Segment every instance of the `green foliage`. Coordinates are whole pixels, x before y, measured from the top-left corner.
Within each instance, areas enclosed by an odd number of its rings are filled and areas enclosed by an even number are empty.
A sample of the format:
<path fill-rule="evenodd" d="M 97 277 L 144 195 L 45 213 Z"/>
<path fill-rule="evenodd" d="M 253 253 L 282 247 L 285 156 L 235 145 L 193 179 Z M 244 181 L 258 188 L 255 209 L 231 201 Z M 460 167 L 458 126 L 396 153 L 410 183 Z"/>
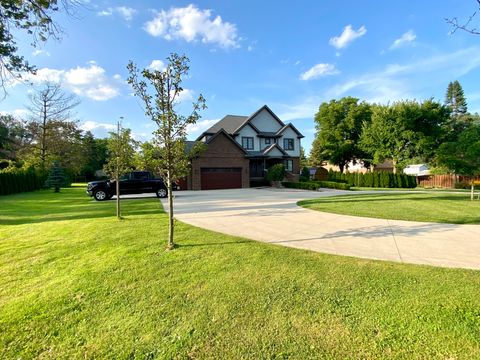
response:
<path fill-rule="evenodd" d="M 39 175 L 32 170 L 25 171 L 23 170 L 18 170 L 14 171 L 0 171 L 0 195 L 7 195 L 15 193 L 26 192 L 37 190 L 41 189 L 44 185 L 45 177 Z"/>
<path fill-rule="evenodd" d="M 310 180 L 310 171 L 308 167 L 303 167 L 302 171 L 300 175 L 300 181 L 306 181 Z"/>
<path fill-rule="evenodd" d="M 118 180 L 122 175 L 131 171 L 134 169 L 134 163 L 135 149 L 137 145 L 136 141 L 131 136 L 131 129 L 120 128 L 118 132 L 110 132 L 110 136 L 107 141 L 108 160 L 104 167 L 105 173 Z"/>
<path fill-rule="evenodd" d="M 267 170 L 266 179 L 269 181 L 281 181 L 284 179 L 285 175 L 285 168 L 283 164 L 277 164 L 272 166 Z"/>
<path fill-rule="evenodd" d="M 318 163 L 324 160 L 339 166 L 342 172 L 349 161 L 364 158 L 364 153 L 358 146 L 358 141 L 360 137 L 362 129 L 362 124 L 369 123 L 371 116 L 371 106 L 365 102 L 361 102 L 356 98 L 350 97 L 346 97 L 339 100 L 332 100 L 328 103 L 325 102 L 320 105 L 319 110 L 315 116 L 317 135 L 315 140 L 312 145 L 311 157 L 315 157 Z"/>
<path fill-rule="evenodd" d="M 68 185 L 68 181 L 66 176 L 63 170 L 60 166 L 58 162 L 54 162 L 50 170 L 47 178 L 45 182 L 45 187 L 48 188 L 53 188 L 56 193 L 60 192 L 60 188 Z"/>
<path fill-rule="evenodd" d="M 287 188 L 292 188 L 308 190 L 317 190 L 320 188 L 328 188 L 342 190 L 349 190 L 350 188 L 349 184 L 344 183 L 329 181 L 309 181 L 307 182 L 282 182 L 282 185 Z"/>
<path fill-rule="evenodd" d="M 384 188 L 416 188 L 416 177 L 404 174 L 396 174 L 385 172 L 350 173 L 345 174 L 340 172 L 330 171 L 328 180 L 334 182 L 345 182 L 350 186 L 361 187 Z"/>
<path fill-rule="evenodd" d="M 447 89 L 445 100 L 445 105 L 450 108 L 453 116 L 456 116 L 467 113 L 467 103 L 462 86 L 461 85 L 458 80 L 449 83 Z"/>

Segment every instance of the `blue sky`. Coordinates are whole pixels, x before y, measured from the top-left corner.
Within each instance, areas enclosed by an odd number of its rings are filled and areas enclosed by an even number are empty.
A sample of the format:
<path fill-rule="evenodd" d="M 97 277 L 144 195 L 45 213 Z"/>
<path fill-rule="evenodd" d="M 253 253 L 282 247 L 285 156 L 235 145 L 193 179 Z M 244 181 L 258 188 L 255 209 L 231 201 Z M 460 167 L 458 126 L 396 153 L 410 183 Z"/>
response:
<path fill-rule="evenodd" d="M 461 32 L 449 33 L 451 29 L 443 18 L 456 16 L 466 19 L 475 9 L 475 0 L 416 1 L 332 1 L 291 2 L 273 1 L 204 1 L 200 2 L 168 1 L 90 1 L 72 17 L 61 15 L 55 17 L 65 31 L 61 41 L 50 40 L 46 45 L 36 49 L 29 48 L 29 40 L 19 35 L 18 40 L 22 53 L 39 68 L 38 76 L 31 81 L 38 84 L 43 80 L 61 81 L 66 91 L 77 93 L 81 101 L 75 113 L 82 127 L 101 137 L 105 136 L 119 118 L 124 116 L 123 125 L 130 128 L 138 139 L 147 140 L 153 129 L 153 123 L 144 116 L 140 101 L 131 95 L 131 90 L 125 82 L 127 76 L 126 65 L 132 59 L 139 67 L 160 66 L 171 52 L 185 53 L 190 59 L 190 77 L 184 82 L 185 92 L 179 109 L 187 113 L 192 99 L 202 93 L 207 100 L 208 109 L 202 113 L 202 119 L 190 129 L 190 138 L 194 138 L 214 122 L 227 114 L 248 115 L 266 103 L 284 122 L 291 122 L 306 136 L 303 143 L 308 152 L 314 135 L 313 117 L 321 102 L 350 95 L 368 101 L 385 103 L 407 98 L 421 100 L 432 97 L 442 102 L 448 82 L 459 79 L 465 91 L 471 112 L 480 111 L 480 37 Z M 0 103 L 0 111 L 24 115 L 31 87 L 17 84 L 8 88 L 9 96 Z"/>

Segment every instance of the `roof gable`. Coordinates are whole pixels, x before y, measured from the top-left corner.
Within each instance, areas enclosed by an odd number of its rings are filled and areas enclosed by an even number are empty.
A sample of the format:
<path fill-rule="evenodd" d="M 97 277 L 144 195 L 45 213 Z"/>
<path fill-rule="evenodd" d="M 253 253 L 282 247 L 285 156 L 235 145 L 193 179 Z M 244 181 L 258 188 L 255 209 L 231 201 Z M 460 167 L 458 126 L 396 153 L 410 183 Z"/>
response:
<path fill-rule="evenodd" d="M 278 156 L 289 156 L 283 149 L 278 146 L 279 145 L 275 143 L 264 149 L 263 154 L 263 155 Z"/>
<path fill-rule="evenodd" d="M 224 136 L 228 138 L 236 147 L 242 151 L 242 153 L 246 154 L 245 148 L 244 150 L 233 138 L 232 136 L 231 136 L 222 128 L 209 139 L 206 142 L 207 145 L 211 143 L 220 136 Z"/>
<path fill-rule="evenodd" d="M 287 128 L 291 128 L 297 135 L 298 138 L 302 138 L 305 136 L 299 132 L 293 124 L 289 123 L 288 123 L 277 132 L 277 135 L 281 135 Z"/>
<path fill-rule="evenodd" d="M 235 131 L 235 133 L 238 133 L 242 128 L 248 124 L 251 126 L 259 133 L 262 132 L 250 121 L 253 119 L 264 110 L 266 110 L 278 123 L 281 127 L 284 127 L 285 125 L 273 112 L 267 105 L 264 105 L 247 118 Z"/>

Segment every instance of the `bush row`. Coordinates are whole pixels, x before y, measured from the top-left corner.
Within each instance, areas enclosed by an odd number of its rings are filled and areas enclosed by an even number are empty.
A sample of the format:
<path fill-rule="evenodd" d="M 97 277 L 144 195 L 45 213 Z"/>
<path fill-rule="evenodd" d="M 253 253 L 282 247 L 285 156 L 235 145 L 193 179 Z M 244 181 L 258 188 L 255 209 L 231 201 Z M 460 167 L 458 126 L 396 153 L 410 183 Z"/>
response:
<path fill-rule="evenodd" d="M 307 182 L 282 182 L 282 185 L 287 188 L 292 188 L 308 190 L 317 190 L 320 188 L 329 188 L 343 190 L 349 190 L 350 188 L 349 184 L 344 183 L 329 181 L 309 181 Z"/>
<path fill-rule="evenodd" d="M 0 173 L 0 195 L 6 195 L 16 193 L 32 191 L 40 189 L 44 187 L 45 180 L 45 176 L 41 176 L 32 171 L 18 171 L 20 172 L 9 173 Z"/>
<path fill-rule="evenodd" d="M 333 171 L 329 171 L 328 178 L 329 181 L 343 182 L 349 184 L 350 186 L 363 187 L 386 188 L 414 188 L 417 186 L 416 177 L 404 174 L 395 174 L 387 172 L 379 172 L 357 173 L 342 173 Z"/>

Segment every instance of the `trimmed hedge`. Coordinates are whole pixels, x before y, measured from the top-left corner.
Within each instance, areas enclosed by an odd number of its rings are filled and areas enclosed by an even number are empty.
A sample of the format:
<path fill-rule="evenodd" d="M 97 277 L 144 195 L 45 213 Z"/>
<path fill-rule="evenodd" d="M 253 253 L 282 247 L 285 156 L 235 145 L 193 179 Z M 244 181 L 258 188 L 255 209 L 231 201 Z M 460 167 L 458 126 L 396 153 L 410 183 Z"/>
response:
<path fill-rule="evenodd" d="M 382 172 L 354 173 L 344 173 L 329 171 L 328 181 L 345 182 L 351 186 L 362 187 L 389 188 L 413 188 L 417 187 L 416 177 L 404 174 L 396 174 L 380 171 Z"/>
<path fill-rule="evenodd" d="M 347 184 L 338 182 L 328 181 L 309 181 L 307 182 L 282 182 L 282 185 L 287 188 L 292 188 L 308 190 L 317 190 L 320 188 L 329 188 L 343 190 L 350 190 L 350 186 Z"/>
<path fill-rule="evenodd" d="M 13 173 L 0 173 L 0 195 L 7 195 L 11 194 L 31 191 L 38 190 L 44 187 L 45 180 L 45 176 L 38 176 L 35 172 L 31 171 L 20 171 Z"/>

